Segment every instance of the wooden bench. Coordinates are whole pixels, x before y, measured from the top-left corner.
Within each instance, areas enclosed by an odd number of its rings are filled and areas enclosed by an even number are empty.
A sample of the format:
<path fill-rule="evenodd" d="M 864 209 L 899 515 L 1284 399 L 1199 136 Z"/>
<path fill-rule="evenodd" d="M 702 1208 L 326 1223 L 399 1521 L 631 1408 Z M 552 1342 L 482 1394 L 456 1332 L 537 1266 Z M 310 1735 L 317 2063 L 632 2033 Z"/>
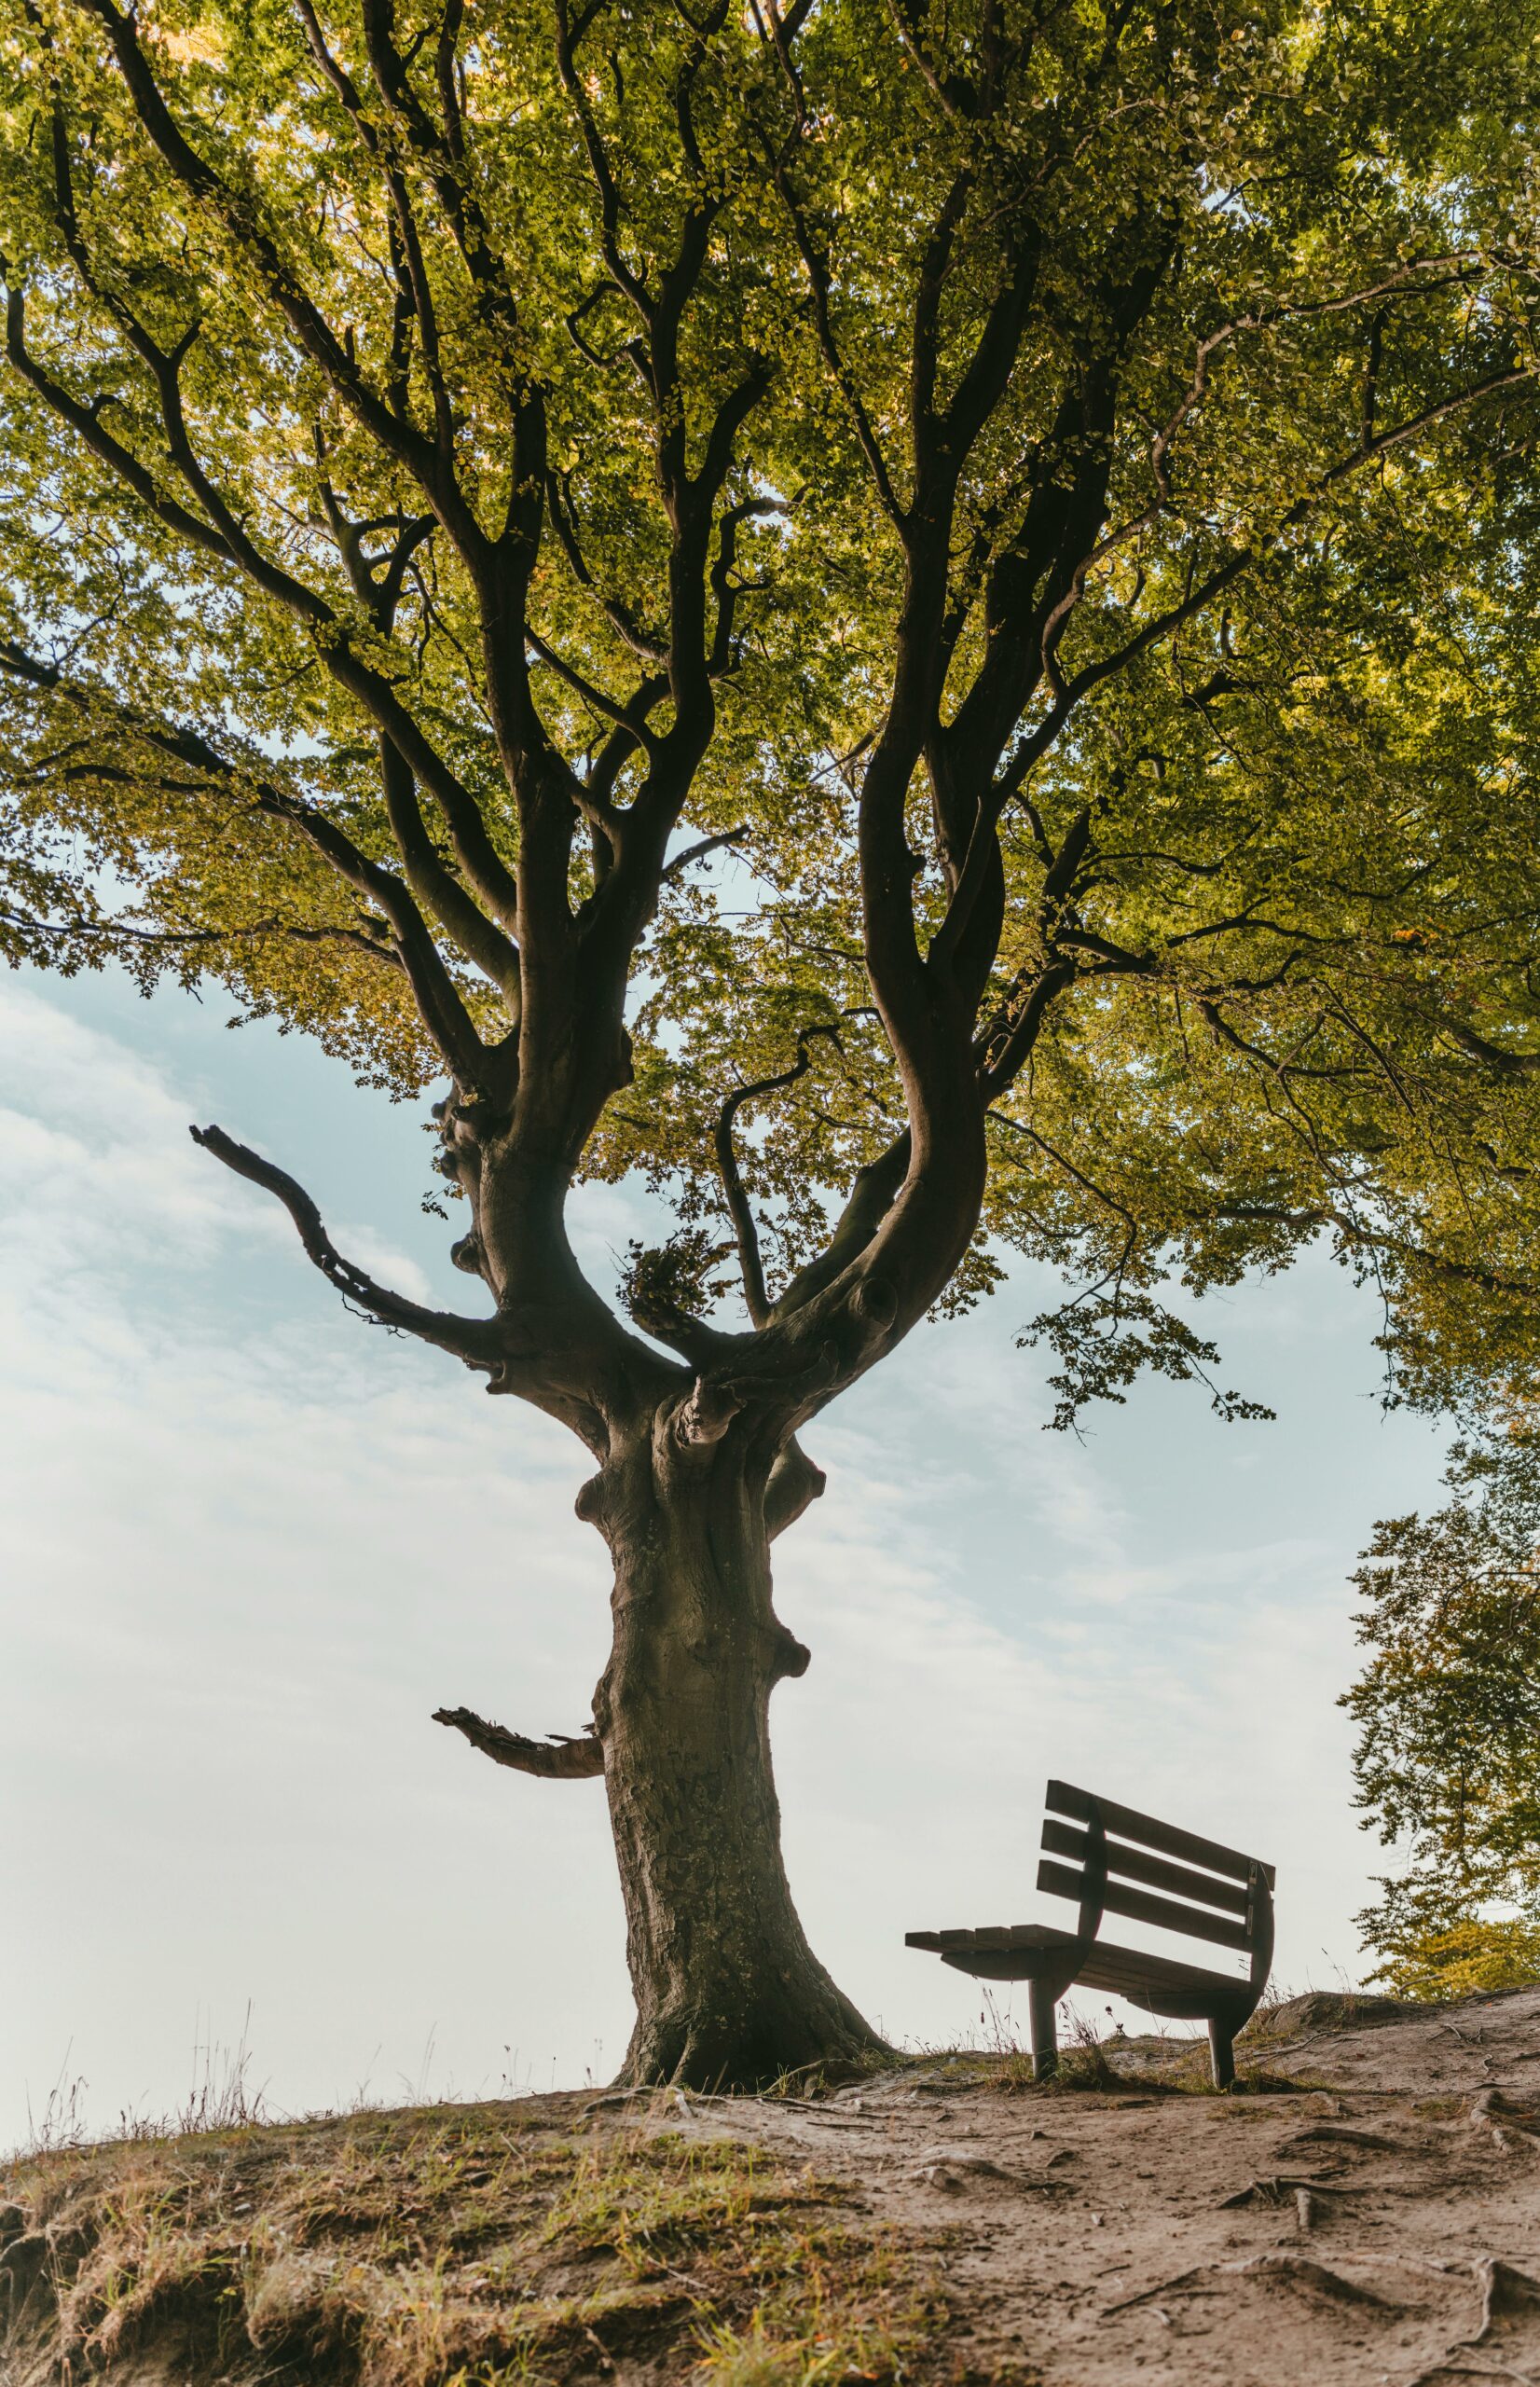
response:
<path fill-rule="evenodd" d="M 1225 2090 L 1234 2078 L 1233 2038 L 1254 2011 L 1266 1985 L 1272 1958 L 1274 1869 L 1235 1851 L 1057 1781 L 1048 1783 L 1038 1889 L 1079 1903 L 1078 1927 L 1072 1934 L 1042 1924 L 908 1933 L 905 1945 L 937 1952 L 949 1966 L 986 1980 L 1027 1980 L 1034 2077 L 1046 2079 L 1057 2066 L 1055 2004 L 1076 1984 L 1113 1994 L 1159 2017 L 1207 2021 L 1215 2087 Z M 1249 1959 L 1246 1978 L 1105 1942 L 1099 1936 L 1104 1912 L 1123 1916 L 1243 1953 Z"/>

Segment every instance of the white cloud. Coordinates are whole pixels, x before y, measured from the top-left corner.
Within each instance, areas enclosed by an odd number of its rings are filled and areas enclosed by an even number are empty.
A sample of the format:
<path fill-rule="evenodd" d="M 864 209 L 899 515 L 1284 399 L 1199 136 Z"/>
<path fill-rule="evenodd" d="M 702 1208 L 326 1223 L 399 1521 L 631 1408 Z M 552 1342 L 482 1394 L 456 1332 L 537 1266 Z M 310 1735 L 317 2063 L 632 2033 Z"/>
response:
<path fill-rule="evenodd" d="M 263 1207 L 248 1189 L 213 1170 L 186 1132 L 195 1111 L 131 1049 L 75 1019 L 14 979 L 0 981 L 0 1077 L 8 1096 L 0 1139 L 0 1183 L 19 1204 L 14 1224 L 41 1239 L 51 1230 L 58 1252 L 78 1259 L 84 1235 L 94 1249 L 148 1239 L 205 1253 L 232 1226 L 250 1233 Z"/>

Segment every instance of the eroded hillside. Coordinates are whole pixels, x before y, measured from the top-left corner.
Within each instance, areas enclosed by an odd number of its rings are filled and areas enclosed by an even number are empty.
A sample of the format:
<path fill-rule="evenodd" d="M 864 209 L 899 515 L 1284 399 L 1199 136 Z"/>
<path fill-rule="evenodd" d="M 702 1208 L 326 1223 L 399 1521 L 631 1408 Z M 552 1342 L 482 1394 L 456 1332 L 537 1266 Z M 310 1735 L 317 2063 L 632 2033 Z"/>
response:
<path fill-rule="evenodd" d="M 714 2387 L 832 2387 L 839 2380 L 1003 2380 L 1051 2387 L 1115 2387 L 1147 2372 L 1196 2387 L 1451 2387 L 1473 2378 L 1540 2380 L 1540 1989 L 1435 2012 L 1318 1997 L 1292 2001 L 1253 2036 L 1239 2094 L 1205 2094 L 1196 2051 L 1178 2043 L 1117 2042 L 1070 2056 L 1062 2086 L 1032 2088 L 1018 2059 L 971 2055 L 903 2063 L 812 2096 L 718 2099 L 566 2094 L 70 2150 L 12 2163 L 0 2178 L 6 2387 L 103 2376 L 122 2387 L 514 2387 L 699 2379 Z"/>

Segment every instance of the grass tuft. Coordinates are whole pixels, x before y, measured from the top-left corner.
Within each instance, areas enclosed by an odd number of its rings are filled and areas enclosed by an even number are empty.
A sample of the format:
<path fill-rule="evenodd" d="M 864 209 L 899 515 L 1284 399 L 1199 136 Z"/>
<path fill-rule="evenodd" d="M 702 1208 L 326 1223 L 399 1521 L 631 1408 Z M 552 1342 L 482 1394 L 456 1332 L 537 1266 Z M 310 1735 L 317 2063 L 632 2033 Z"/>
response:
<path fill-rule="evenodd" d="M 709 2379 L 715 2387 L 905 2380 L 924 2375 L 946 2316 L 932 2280 L 932 2241 L 859 2227 L 852 2191 L 736 2141 L 600 2124 L 495 2105 L 389 2114 L 53 2151 L 21 2160 L 0 2183 L 0 2217 L 18 2289 L 0 2357 L 47 2358 L 66 2378 L 109 2369 L 133 2353 L 191 2387 L 244 2387 L 265 2377 L 319 2387 L 558 2387 L 642 2366 L 661 2381 Z M 19 2270 L 13 2256 L 22 2244 L 40 2253 Z"/>

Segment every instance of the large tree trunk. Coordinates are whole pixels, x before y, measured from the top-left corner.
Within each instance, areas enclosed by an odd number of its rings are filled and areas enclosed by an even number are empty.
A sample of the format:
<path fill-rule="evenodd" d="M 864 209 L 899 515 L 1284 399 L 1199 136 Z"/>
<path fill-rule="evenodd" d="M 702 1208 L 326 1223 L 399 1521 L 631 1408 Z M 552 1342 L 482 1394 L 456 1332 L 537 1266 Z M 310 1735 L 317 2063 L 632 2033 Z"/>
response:
<path fill-rule="evenodd" d="M 774 1615 L 762 1472 L 734 1436 L 703 1448 L 681 1448 L 663 1421 L 649 1440 L 594 1482 L 583 1510 L 606 1533 L 615 1562 L 613 1651 L 595 1701 L 627 1924 L 627 1953 L 639 2016 L 622 2077 L 626 2083 L 676 2082 L 704 2090 L 760 2086 L 791 2070 L 879 2048 L 882 2044 L 813 1955 L 794 1910 L 784 1870 L 768 1736 L 768 1698 L 777 1679 L 804 1671 L 808 1654 Z"/>

